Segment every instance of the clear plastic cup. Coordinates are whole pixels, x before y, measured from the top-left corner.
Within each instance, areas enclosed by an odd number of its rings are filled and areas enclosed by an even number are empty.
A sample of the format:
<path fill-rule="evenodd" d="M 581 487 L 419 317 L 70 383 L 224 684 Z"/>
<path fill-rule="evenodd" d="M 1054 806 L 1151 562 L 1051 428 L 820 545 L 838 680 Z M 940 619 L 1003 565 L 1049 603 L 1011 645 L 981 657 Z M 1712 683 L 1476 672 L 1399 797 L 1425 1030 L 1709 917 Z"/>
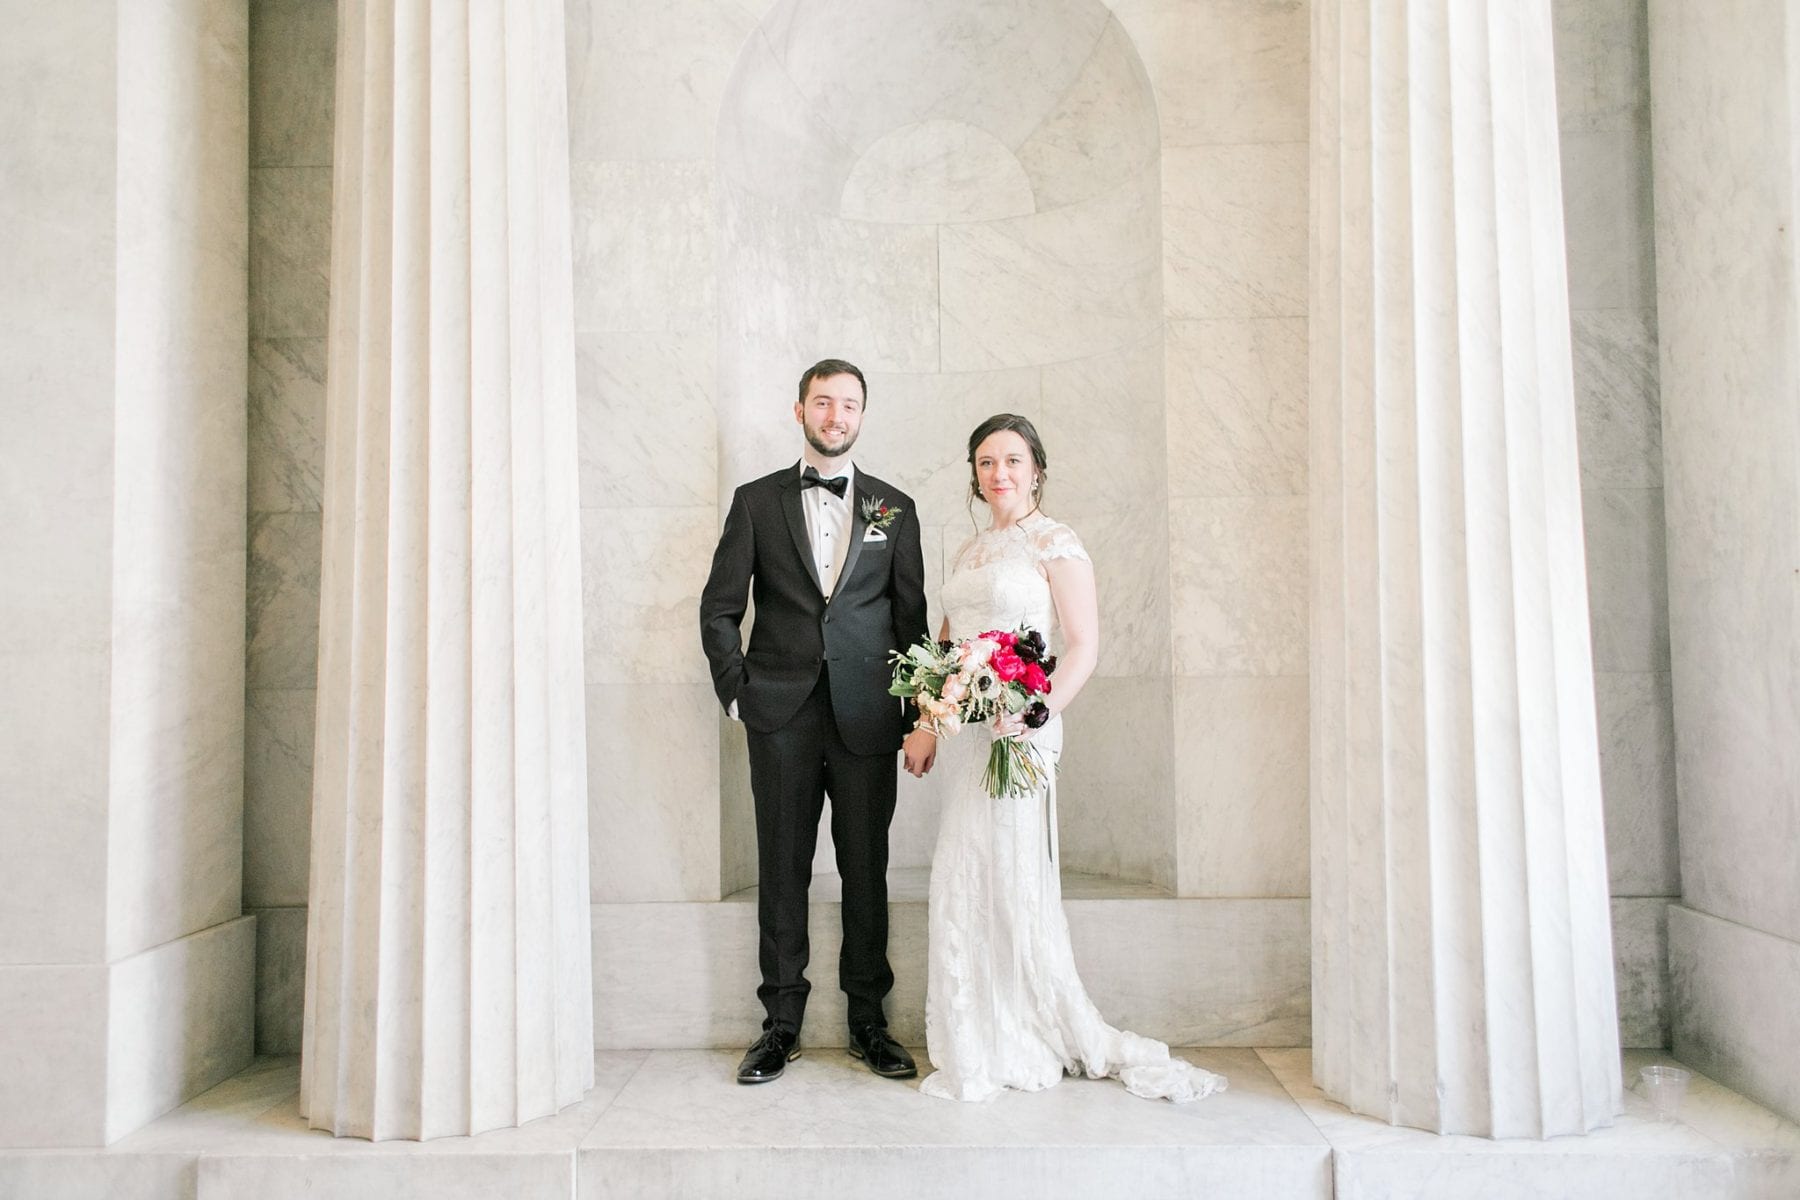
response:
<path fill-rule="evenodd" d="M 1680 1067 L 1665 1065 L 1652 1065 L 1640 1068 L 1640 1091 L 1661 1119 L 1675 1120 L 1691 1077 L 1690 1072 Z"/>

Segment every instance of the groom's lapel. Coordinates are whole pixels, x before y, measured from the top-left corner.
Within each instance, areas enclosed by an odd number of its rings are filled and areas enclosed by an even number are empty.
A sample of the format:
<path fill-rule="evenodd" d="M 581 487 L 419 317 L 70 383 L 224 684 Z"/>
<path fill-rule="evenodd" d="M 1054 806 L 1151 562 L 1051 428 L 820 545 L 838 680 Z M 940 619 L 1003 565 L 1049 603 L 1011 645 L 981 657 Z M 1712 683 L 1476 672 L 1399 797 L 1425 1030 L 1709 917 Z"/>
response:
<path fill-rule="evenodd" d="M 847 584 L 853 577 L 854 570 L 863 547 L 863 539 L 866 532 L 867 523 L 863 515 L 862 494 L 872 481 L 859 471 L 854 474 L 849 498 L 852 506 L 852 524 L 850 532 L 850 541 L 841 575 L 832 596 L 827 603 L 843 592 Z"/>
<path fill-rule="evenodd" d="M 823 588 L 811 547 L 801 503 L 801 490 L 798 463 L 781 483 L 781 503 L 787 526 L 800 559 L 818 591 L 823 595 Z"/>

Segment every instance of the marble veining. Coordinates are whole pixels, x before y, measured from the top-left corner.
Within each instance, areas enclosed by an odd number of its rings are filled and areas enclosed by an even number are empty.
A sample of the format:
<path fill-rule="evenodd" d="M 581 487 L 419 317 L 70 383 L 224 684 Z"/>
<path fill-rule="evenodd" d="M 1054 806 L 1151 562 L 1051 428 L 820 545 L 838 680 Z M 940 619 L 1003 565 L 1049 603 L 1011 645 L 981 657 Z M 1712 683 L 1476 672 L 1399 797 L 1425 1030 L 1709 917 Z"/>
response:
<path fill-rule="evenodd" d="M 324 433 L 325 343 L 323 338 L 252 338 L 248 394 L 249 504 L 250 512 L 317 512 L 320 507 Z"/>
<path fill-rule="evenodd" d="M 1306 492 L 1307 430 L 1307 328 L 1302 318 L 1268 318 L 1244 320 L 1170 320 L 1167 329 L 1169 492 L 1174 497 L 1302 495 Z"/>
<path fill-rule="evenodd" d="M 1114 13 L 1142 54 L 1154 86 L 1164 147 L 1304 141 L 1308 130 L 1309 4 L 1304 0 L 1252 0 L 1230 4 L 1198 4 L 1182 0 L 1112 0 Z"/>
<path fill-rule="evenodd" d="M 1164 287 L 1168 317 L 1201 319 L 1302 316 L 1307 313 L 1308 213 L 1307 146 L 1303 143 L 1168 147 L 1163 157 Z"/>

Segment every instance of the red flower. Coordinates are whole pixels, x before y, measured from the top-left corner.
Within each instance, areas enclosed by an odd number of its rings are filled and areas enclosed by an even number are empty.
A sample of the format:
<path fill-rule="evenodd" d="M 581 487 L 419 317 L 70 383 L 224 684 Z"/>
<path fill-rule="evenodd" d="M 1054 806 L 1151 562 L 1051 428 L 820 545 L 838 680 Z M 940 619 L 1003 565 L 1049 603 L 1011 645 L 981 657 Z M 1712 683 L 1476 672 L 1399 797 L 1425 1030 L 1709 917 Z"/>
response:
<path fill-rule="evenodd" d="M 1013 651 L 1017 642 L 1017 634 L 995 630 L 980 634 L 981 639 L 994 642 L 1001 650 L 1009 652 Z"/>
<path fill-rule="evenodd" d="M 1016 682 L 1025 674 L 1025 664 L 1009 649 L 1001 649 L 994 654 L 991 660 L 991 665 L 997 677 L 1003 682 Z"/>
<path fill-rule="evenodd" d="M 1048 694 L 1052 688 L 1048 678 L 1040 664 L 1032 662 L 1024 665 L 1020 682 L 1033 694 Z"/>

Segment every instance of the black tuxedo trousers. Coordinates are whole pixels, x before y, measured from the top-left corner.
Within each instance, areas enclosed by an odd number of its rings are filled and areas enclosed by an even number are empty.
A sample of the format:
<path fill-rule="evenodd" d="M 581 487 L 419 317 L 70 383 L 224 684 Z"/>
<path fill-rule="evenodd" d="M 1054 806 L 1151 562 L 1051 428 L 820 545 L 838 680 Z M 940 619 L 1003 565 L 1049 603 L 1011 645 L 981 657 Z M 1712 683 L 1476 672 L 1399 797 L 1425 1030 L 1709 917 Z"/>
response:
<path fill-rule="evenodd" d="M 736 490 L 700 604 L 701 636 L 720 703 L 736 707 L 746 727 L 758 840 L 761 986 L 766 1026 L 800 1027 L 810 986 L 804 975 L 810 952 L 806 918 L 812 861 L 826 796 L 830 798 L 832 833 L 843 884 L 843 945 L 838 969 L 852 1024 L 883 1023 L 882 1003 L 894 980 L 886 957 L 888 828 L 894 812 L 898 750 L 912 715 L 888 692 L 892 653 L 927 636 L 919 526 L 911 498 L 861 470 L 854 477 L 850 539 L 841 579 L 828 601 L 821 590 L 805 524 L 798 463 Z M 887 528 L 871 532 L 862 509 L 872 499 L 898 512 Z M 740 628 L 752 596 L 756 611 L 746 651 Z"/>

